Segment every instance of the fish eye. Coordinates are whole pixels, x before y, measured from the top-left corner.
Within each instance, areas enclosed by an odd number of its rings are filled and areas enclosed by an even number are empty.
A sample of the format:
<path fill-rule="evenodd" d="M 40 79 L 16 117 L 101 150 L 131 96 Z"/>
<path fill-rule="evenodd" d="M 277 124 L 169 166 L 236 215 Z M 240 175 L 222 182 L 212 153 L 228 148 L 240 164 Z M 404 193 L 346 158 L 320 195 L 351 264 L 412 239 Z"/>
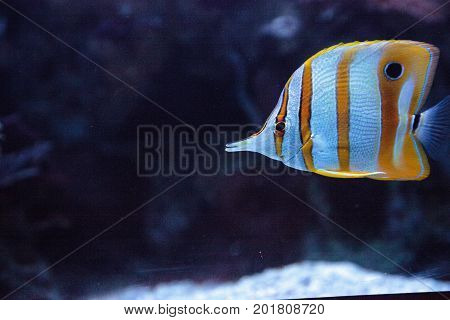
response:
<path fill-rule="evenodd" d="M 403 72 L 403 67 L 400 63 L 394 62 L 392 62 L 385 65 L 384 72 L 385 76 L 390 80 L 397 80 L 402 76 Z"/>
<path fill-rule="evenodd" d="M 285 130 L 286 124 L 285 122 L 278 122 L 277 124 L 276 122 L 275 130 L 279 132 L 281 132 Z"/>

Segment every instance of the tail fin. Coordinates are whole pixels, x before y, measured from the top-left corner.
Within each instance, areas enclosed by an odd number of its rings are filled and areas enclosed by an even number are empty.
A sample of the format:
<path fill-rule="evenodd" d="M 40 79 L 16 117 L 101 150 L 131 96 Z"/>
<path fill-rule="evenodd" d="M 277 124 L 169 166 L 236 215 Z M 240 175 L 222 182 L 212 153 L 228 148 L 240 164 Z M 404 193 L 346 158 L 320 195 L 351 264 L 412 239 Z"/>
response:
<path fill-rule="evenodd" d="M 441 156 L 450 142 L 449 140 L 450 136 L 450 96 L 446 96 L 441 102 L 429 109 L 421 113 L 418 125 L 415 134 L 420 141 L 431 158 L 436 159 Z"/>

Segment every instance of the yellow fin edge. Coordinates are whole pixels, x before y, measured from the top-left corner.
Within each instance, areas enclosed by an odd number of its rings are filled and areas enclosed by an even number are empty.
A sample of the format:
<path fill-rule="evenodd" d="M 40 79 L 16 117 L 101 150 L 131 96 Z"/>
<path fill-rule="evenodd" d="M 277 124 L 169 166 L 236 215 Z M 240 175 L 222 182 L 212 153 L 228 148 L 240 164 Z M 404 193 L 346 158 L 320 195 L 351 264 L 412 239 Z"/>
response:
<path fill-rule="evenodd" d="M 323 176 L 335 178 L 371 178 L 374 176 L 381 175 L 384 173 L 382 172 L 356 172 L 340 171 L 342 172 L 319 169 L 318 169 L 313 172 L 315 173 Z"/>

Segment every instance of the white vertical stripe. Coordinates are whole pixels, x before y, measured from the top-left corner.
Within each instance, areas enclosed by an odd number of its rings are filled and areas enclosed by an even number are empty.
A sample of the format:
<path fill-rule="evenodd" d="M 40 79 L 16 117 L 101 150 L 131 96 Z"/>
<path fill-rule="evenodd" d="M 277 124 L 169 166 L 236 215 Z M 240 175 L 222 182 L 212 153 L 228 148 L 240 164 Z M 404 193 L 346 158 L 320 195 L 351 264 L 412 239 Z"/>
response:
<path fill-rule="evenodd" d="M 350 156 L 350 170 L 358 172 L 378 172 L 378 158 L 382 127 L 381 94 L 380 96 L 378 77 L 378 67 L 383 51 L 384 42 L 373 45 L 367 45 L 356 53 L 349 69 L 350 106 L 349 115 L 349 134 Z"/>
<path fill-rule="evenodd" d="M 313 143 L 312 154 L 315 169 L 333 170 L 339 169 L 339 162 L 337 148 L 338 144 L 337 127 L 336 98 L 336 82 L 337 68 L 342 56 L 342 51 L 351 47 L 344 47 L 344 49 L 338 47 L 337 49 L 331 51 L 321 55 L 313 60 L 311 65 L 312 69 L 312 87 L 311 118 L 310 125 Z"/>
<path fill-rule="evenodd" d="M 295 71 L 290 82 L 288 100 L 286 122 L 286 130 L 283 139 L 283 152 L 284 162 L 287 166 L 302 170 L 306 170 L 306 168 L 301 150 L 302 145 L 300 137 L 299 109 L 300 105 L 301 90 L 303 70 L 304 69 L 303 65 Z"/>
<path fill-rule="evenodd" d="M 396 133 L 394 148 L 394 162 L 398 167 L 400 164 L 400 156 L 402 152 L 408 128 L 407 124 L 409 116 L 409 111 L 412 97 L 414 92 L 415 82 L 413 77 L 409 77 L 404 83 L 400 92 L 398 100 L 398 112 L 399 120 Z"/>

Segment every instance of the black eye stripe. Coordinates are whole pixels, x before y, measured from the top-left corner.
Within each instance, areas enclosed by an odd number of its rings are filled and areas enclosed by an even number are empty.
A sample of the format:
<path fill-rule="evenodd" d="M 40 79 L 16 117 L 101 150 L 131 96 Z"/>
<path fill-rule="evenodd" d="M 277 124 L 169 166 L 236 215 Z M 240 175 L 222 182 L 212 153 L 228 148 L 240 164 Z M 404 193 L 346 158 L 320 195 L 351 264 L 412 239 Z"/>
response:
<path fill-rule="evenodd" d="M 287 116 L 288 111 L 289 95 L 289 87 L 292 80 L 292 76 L 287 82 L 282 92 L 282 98 L 280 108 L 277 115 L 275 119 L 275 130 L 278 132 L 282 132 L 284 131 L 286 126 L 285 124 L 285 120 Z"/>

